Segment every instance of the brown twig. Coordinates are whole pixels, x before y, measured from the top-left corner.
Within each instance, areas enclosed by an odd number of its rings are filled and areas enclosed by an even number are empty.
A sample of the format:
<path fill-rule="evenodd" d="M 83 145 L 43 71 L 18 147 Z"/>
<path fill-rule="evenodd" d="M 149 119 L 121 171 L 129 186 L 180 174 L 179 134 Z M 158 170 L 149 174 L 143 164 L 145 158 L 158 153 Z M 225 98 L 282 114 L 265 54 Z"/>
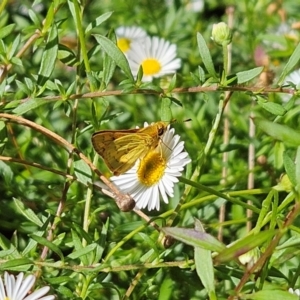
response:
<path fill-rule="evenodd" d="M 299 214 L 300 210 L 300 204 L 299 200 L 296 199 L 296 203 L 293 208 L 286 217 L 285 221 L 283 225 L 273 239 L 263 254 L 251 268 L 247 270 L 236 287 L 234 291 L 235 291 L 235 294 L 228 297 L 228 300 L 234 300 L 248 280 L 251 275 L 258 270 L 261 270 L 268 259 L 272 254 L 274 250 L 278 244 L 280 240 L 285 233 L 288 228 L 293 222 Z"/>
<path fill-rule="evenodd" d="M 117 203 L 121 210 L 132 209 L 132 203 L 130 206 L 129 204 L 135 201 L 128 195 L 123 194 L 102 174 L 82 152 L 66 140 L 65 139 L 46 128 L 33 122 L 18 116 L 4 113 L 0 113 L 0 117 L 19 124 L 27 126 L 35 130 L 40 132 L 44 135 L 53 140 L 57 143 L 64 147 L 67 151 L 75 153 L 90 167 L 93 172 L 98 175 L 100 179 L 108 188 L 112 192 Z"/>
<path fill-rule="evenodd" d="M 256 86 L 249 87 L 241 86 L 230 86 L 224 87 L 217 85 L 205 87 L 201 86 L 184 88 L 182 87 L 173 89 L 171 93 L 178 93 L 176 94 L 187 93 L 214 92 L 219 91 L 241 92 L 258 93 L 262 94 L 275 93 L 284 93 L 293 95 L 295 92 L 295 90 L 290 88 L 280 88 L 282 87 L 275 88 Z M 154 90 L 142 89 L 138 89 L 128 92 L 123 92 L 122 90 L 102 91 L 92 92 L 81 94 L 73 94 L 68 97 L 69 100 L 82 99 L 86 99 L 103 97 L 110 96 L 120 96 L 136 94 L 151 94 L 160 96 L 168 92 L 167 90 L 163 90 L 163 92 L 159 92 Z M 66 100 L 65 96 L 45 96 L 38 99 L 43 99 L 48 102 L 51 101 L 57 101 Z M 28 97 L 20 100 L 21 103 L 28 101 Z"/>

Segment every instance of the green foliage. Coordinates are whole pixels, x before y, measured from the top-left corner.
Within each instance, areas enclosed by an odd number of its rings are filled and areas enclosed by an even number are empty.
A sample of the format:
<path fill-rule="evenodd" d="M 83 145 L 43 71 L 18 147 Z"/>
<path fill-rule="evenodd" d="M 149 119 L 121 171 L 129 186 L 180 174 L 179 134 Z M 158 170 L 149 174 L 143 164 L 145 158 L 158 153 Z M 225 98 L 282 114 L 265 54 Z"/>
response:
<path fill-rule="evenodd" d="M 299 67 L 300 49 L 300 31 L 294 31 L 292 22 L 299 17 L 300 3 L 288 0 L 283 3 L 266 1 L 205 1 L 203 10 L 197 13 L 191 9 L 192 1 L 156 1 L 84 1 L 56 0 L 43 1 L 2 1 L 0 8 L 0 271 L 38 273 L 37 286 L 49 285 L 52 293 L 59 299 L 236 299 L 298 299 L 287 290 L 300 287 L 299 233 L 300 183 L 299 78 L 285 76 Z M 161 211 L 134 210 L 124 212 L 118 207 L 129 198 L 112 189 L 109 170 L 92 148 L 91 137 L 95 131 L 130 129 L 161 120 L 170 122 L 183 142 L 191 160 L 168 203 L 161 203 Z M 127 55 L 118 48 L 116 30 L 119 26 L 141 26 L 149 35 L 164 38 L 177 46 L 177 57 L 181 59 L 181 68 L 175 72 L 149 82 L 143 82 L 144 70 L 140 67 L 137 76 L 133 76 Z M 235 24 L 231 30 L 226 26 L 227 41 L 220 46 L 211 38 L 213 23 Z M 282 23 L 282 14 L 287 19 Z"/>

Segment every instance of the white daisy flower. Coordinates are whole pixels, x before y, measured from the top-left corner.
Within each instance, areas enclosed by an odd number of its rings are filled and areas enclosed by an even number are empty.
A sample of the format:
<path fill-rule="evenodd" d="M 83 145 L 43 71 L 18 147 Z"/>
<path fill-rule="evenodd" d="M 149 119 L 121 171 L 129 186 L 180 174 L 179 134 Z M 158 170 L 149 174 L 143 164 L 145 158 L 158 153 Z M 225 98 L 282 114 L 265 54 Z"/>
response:
<path fill-rule="evenodd" d="M 43 297 L 42 296 L 46 295 L 50 289 L 48 286 L 42 288 L 37 290 L 31 294 L 26 297 L 26 296 L 33 286 L 35 282 L 36 278 L 34 275 L 29 275 L 24 280 L 24 272 L 19 273 L 16 277 L 5 272 L 4 275 L 4 283 L 1 276 L 0 279 L 0 300 L 51 300 L 55 299 L 54 295 Z"/>
<path fill-rule="evenodd" d="M 127 54 L 129 64 L 132 72 L 134 76 L 136 76 L 141 65 L 143 69 L 143 81 L 152 81 L 153 78 L 160 77 L 167 74 L 171 74 L 175 73 L 177 69 L 181 68 L 181 60 L 178 58 L 176 58 L 177 54 L 177 46 L 165 40 L 158 37 L 147 37 L 143 43 L 133 42 L 131 48 Z"/>
<path fill-rule="evenodd" d="M 136 202 L 136 208 L 141 209 L 148 207 L 148 210 L 160 210 L 160 198 L 166 203 L 168 203 L 168 197 L 174 197 L 174 183 L 179 182 L 177 177 L 181 176 L 184 166 L 192 160 L 188 157 L 188 153 L 184 151 L 184 142 L 180 140 L 179 134 L 174 136 L 175 130 L 169 126 L 168 126 L 164 134 L 158 147 L 150 152 L 144 157 L 138 160 L 130 170 L 123 174 L 111 177 L 111 179 L 116 186 L 125 194 L 130 194 Z M 148 123 L 145 123 L 145 127 L 147 127 Z"/>
<path fill-rule="evenodd" d="M 131 47 L 132 42 L 137 41 L 142 42 L 147 36 L 147 34 L 145 30 L 140 27 L 134 26 L 124 27 L 126 26 L 122 26 L 118 28 L 117 28 L 115 32 L 117 37 L 117 45 L 121 51 L 125 54 L 128 52 Z"/>

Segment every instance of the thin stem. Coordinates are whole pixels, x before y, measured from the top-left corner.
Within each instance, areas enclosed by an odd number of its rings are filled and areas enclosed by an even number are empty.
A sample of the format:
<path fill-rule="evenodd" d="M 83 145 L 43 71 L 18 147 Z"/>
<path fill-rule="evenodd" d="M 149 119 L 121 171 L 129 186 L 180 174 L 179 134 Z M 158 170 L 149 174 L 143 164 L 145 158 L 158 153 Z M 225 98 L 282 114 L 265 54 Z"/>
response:
<path fill-rule="evenodd" d="M 275 88 L 254 86 L 250 87 L 240 86 L 231 86 L 221 87 L 217 85 L 211 86 L 201 86 L 185 88 L 176 88 L 172 90 L 172 94 L 192 93 L 213 92 L 219 91 L 242 92 L 247 92 L 255 94 L 258 93 L 262 94 L 275 93 L 284 93 L 294 95 L 297 91 L 293 89 L 287 88 Z M 82 99 L 87 99 L 103 97 L 110 96 L 119 96 L 141 94 L 154 95 L 161 96 L 162 92 L 146 89 L 139 89 L 128 92 L 123 92 L 122 90 L 102 91 L 91 92 L 82 94 L 73 94 L 68 97 L 69 100 Z M 53 101 L 57 101 L 66 100 L 64 96 L 46 96 L 37 99 L 43 99 L 48 102 Z M 28 97 L 20 100 L 20 104 L 28 101 Z M 168 89 L 164 89 L 162 93 L 168 93 Z"/>
<path fill-rule="evenodd" d="M 229 144 L 230 136 L 230 122 L 229 117 L 230 105 L 230 101 L 225 107 L 224 112 L 224 116 L 223 145 L 225 146 Z M 231 70 L 232 52 L 232 43 L 223 47 L 224 66 L 223 67 L 226 73 L 226 74 L 230 74 Z M 226 186 L 228 174 L 228 165 L 227 167 L 229 156 L 229 152 L 225 151 L 222 158 L 222 179 L 221 184 Z M 234 8 L 229 6 L 226 10 L 228 17 L 228 26 L 231 30 L 233 28 L 234 14 Z M 226 205 L 225 203 L 221 205 L 219 212 L 219 224 L 223 224 L 225 220 L 226 209 Z M 223 226 L 220 226 L 218 230 L 218 240 L 223 242 Z M 226 90 L 225 94 L 225 98 L 228 98 L 230 96 L 230 92 Z"/>
<path fill-rule="evenodd" d="M 249 140 L 250 140 L 248 148 L 248 179 L 247 188 L 249 189 L 253 189 L 254 187 L 254 172 L 253 172 L 255 165 L 255 148 L 253 140 L 255 136 L 255 125 L 253 121 L 251 120 L 254 118 L 254 114 L 255 113 L 251 112 L 249 122 Z M 247 211 L 247 217 L 249 221 L 247 223 L 247 231 L 249 232 L 252 228 L 252 224 L 251 219 L 252 215 L 252 211 L 248 210 Z M 252 205 L 252 201 L 250 199 L 246 202 L 250 205 Z M 254 105 L 253 101 L 252 103 L 252 107 Z"/>

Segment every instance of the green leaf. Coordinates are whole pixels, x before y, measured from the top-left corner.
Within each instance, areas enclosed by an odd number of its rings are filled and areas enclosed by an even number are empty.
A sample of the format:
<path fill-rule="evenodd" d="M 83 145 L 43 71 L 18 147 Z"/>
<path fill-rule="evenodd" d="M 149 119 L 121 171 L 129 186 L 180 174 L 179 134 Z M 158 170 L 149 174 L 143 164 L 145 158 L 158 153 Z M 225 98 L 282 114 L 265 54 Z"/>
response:
<path fill-rule="evenodd" d="M 135 81 L 132 74 L 127 60 L 125 56 L 121 50 L 110 40 L 102 35 L 97 34 L 95 35 L 94 35 L 97 41 L 101 47 L 112 59 L 121 69 L 125 74 L 131 81 Z"/>
<path fill-rule="evenodd" d="M 172 120 L 171 102 L 171 100 L 167 97 L 162 97 L 161 102 L 161 108 L 160 112 L 161 120 L 168 122 Z"/>
<path fill-rule="evenodd" d="M 90 33 L 91 30 L 97 27 L 103 23 L 105 21 L 111 16 L 113 12 L 108 12 L 98 17 L 86 27 L 85 33 L 86 35 Z"/>
<path fill-rule="evenodd" d="M 75 230 L 76 230 L 78 238 L 79 237 L 85 239 L 88 244 L 91 244 L 92 243 L 92 239 L 86 231 L 78 224 L 77 225 L 74 221 L 73 225 Z M 81 239 L 77 239 L 80 241 L 79 247 L 82 248 L 82 244 L 80 240 Z"/>
<path fill-rule="evenodd" d="M 38 74 L 38 79 L 37 81 L 39 85 L 43 86 L 50 77 L 54 69 L 58 51 L 58 35 L 57 28 L 55 24 L 52 25 L 47 41 L 45 49 L 42 56 L 41 65 Z"/>
<path fill-rule="evenodd" d="M 291 157 L 289 153 L 285 151 L 283 154 L 283 161 L 285 170 L 288 176 L 288 177 L 293 185 L 294 186 L 298 185 L 297 184 L 296 171 L 296 166 L 294 161 Z"/>
<path fill-rule="evenodd" d="M 103 63 L 103 78 L 102 76 L 103 81 L 105 84 L 105 88 L 107 87 L 112 77 L 116 67 L 116 64 L 106 52 L 104 52 Z M 116 42 L 116 38 L 114 34 L 110 34 L 114 36 L 111 37 L 114 42 Z"/>
<path fill-rule="evenodd" d="M 282 116 L 286 113 L 286 109 L 281 105 L 277 103 L 267 101 L 265 98 L 258 96 L 257 97 L 257 103 L 263 108 L 267 111 L 277 116 Z"/>
<path fill-rule="evenodd" d="M 97 246 L 97 245 L 98 244 L 94 243 L 89 245 L 83 248 L 73 252 L 74 253 L 69 254 L 68 257 L 68 258 L 72 259 L 76 259 L 86 255 L 95 250 Z"/>
<path fill-rule="evenodd" d="M 163 89 L 160 87 L 150 82 L 145 82 L 140 85 L 138 90 L 154 91 L 158 93 L 163 93 Z"/>
<path fill-rule="evenodd" d="M 74 162 L 74 172 L 78 180 L 84 184 L 87 185 L 92 182 L 91 181 L 92 173 L 90 168 L 88 167 L 86 163 L 81 160 L 79 160 Z"/>
<path fill-rule="evenodd" d="M 24 217 L 38 226 L 42 227 L 44 225 L 34 212 L 30 208 L 26 208 L 24 204 L 19 200 L 15 198 L 13 198 L 14 203 L 16 208 L 18 212 L 24 216 Z"/>
<path fill-rule="evenodd" d="M 189 229 L 174 227 L 165 227 L 161 230 L 167 235 L 169 235 L 180 241 L 185 243 L 194 247 L 200 247 L 209 250 L 219 252 L 223 251 L 225 248 L 225 246 L 215 238 L 212 236 L 206 233 L 197 231 L 198 230 L 193 229 Z"/>
<path fill-rule="evenodd" d="M 274 167 L 277 169 L 281 169 L 283 165 L 283 154 L 286 149 L 285 148 L 284 143 L 280 141 L 276 141 L 274 147 Z"/>
<path fill-rule="evenodd" d="M 72 235 L 72 239 L 74 246 L 74 248 L 76 249 L 75 253 L 76 252 L 80 254 L 84 247 L 83 248 L 82 242 L 78 234 L 75 230 L 71 229 Z M 89 261 L 87 256 L 86 255 L 80 256 L 82 255 L 79 255 L 82 263 L 86 266 L 89 265 Z M 78 257 L 77 255 L 76 253 L 76 257 Z M 73 253 L 69 254 L 72 255 L 72 254 Z"/>
<path fill-rule="evenodd" d="M 208 295 L 210 295 L 210 299 L 216 299 L 215 294 L 214 272 L 213 263 L 211 253 L 211 251 L 209 250 L 204 249 L 200 247 L 195 247 L 195 264 L 197 273 L 203 285 L 207 291 Z M 205 232 L 204 228 L 202 224 L 199 220 L 195 219 L 195 230 L 201 232 Z"/>
<path fill-rule="evenodd" d="M 279 140 L 294 146 L 300 146 L 300 133 L 297 131 L 285 125 L 283 125 L 272 122 L 266 120 L 261 118 L 257 117 L 253 118 L 254 123 L 264 132 L 272 137 L 276 140 Z"/>
<path fill-rule="evenodd" d="M 12 259 L 6 262 L 4 262 L 0 264 L 0 270 L 6 270 L 10 269 L 11 270 L 15 270 L 16 267 L 20 267 L 26 265 L 33 265 L 33 262 L 30 260 L 26 258 L 21 258 L 19 259 Z"/>
<path fill-rule="evenodd" d="M 205 41 L 203 37 L 200 33 L 197 33 L 197 40 L 199 52 L 204 65 L 205 65 L 205 67 L 208 72 L 212 77 L 217 78 L 217 74 L 216 74 L 213 62 L 209 50 Z"/>
<path fill-rule="evenodd" d="M 18 35 L 14 38 L 14 40 L 11 46 L 9 53 L 7 53 L 7 57 L 10 61 L 11 60 L 17 51 L 17 50 L 21 43 L 21 37 L 22 36 Z"/>
<path fill-rule="evenodd" d="M 7 36 L 11 34 L 14 29 L 16 25 L 17 24 L 10 24 L 6 26 L 1 28 L 0 33 L 0 39 L 4 39 Z"/>
<path fill-rule="evenodd" d="M 77 57 L 76 56 L 72 50 L 66 46 L 61 44 L 59 44 L 59 48 L 57 58 L 63 62 L 65 64 L 69 66 L 73 66 L 75 65 L 77 61 Z"/>
<path fill-rule="evenodd" d="M 46 17 L 43 23 L 43 27 L 42 32 L 44 34 L 48 32 L 50 28 L 53 23 L 54 15 L 54 3 L 52 2 L 48 9 Z"/>
<path fill-rule="evenodd" d="M 26 247 L 22 252 L 22 256 L 26 256 L 29 255 L 30 252 L 37 246 L 37 242 L 35 240 L 31 239 L 30 239 L 28 243 L 27 242 Z M 35 231 L 35 235 L 39 236 L 43 236 L 45 233 L 45 231 Z M 49 223 L 48 221 L 47 223 Z"/>
<path fill-rule="evenodd" d="M 12 182 L 12 181 L 14 174 L 10 166 L 5 163 L 6 162 L 0 161 L 0 175 L 3 176 L 5 183 L 10 185 Z"/>
<path fill-rule="evenodd" d="M 39 235 L 31 234 L 30 237 L 34 240 L 38 242 L 40 244 L 47 247 L 58 255 L 63 262 L 64 260 L 64 256 L 59 247 L 54 244 L 46 239 L 46 238 L 38 236 Z"/>
<path fill-rule="evenodd" d="M 171 279 L 168 275 L 167 273 L 165 277 L 164 275 L 162 282 L 160 284 L 160 288 L 159 295 L 157 300 L 167 300 L 165 299 L 171 300 L 173 295 L 174 285 L 177 283 Z"/>
<path fill-rule="evenodd" d="M 30 18 L 37 27 L 40 26 L 41 21 L 37 12 L 32 9 L 28 9 L 28 14 Z"/>
<path fill-rule="evenodd" d="M 299 300 L 299 297 L 296 295 L 292 294 L 287 291 L 277 290 L 263 290 L 256 292 L 257 293 L 241 295 L 241 299 L 245 299 L 262 300 L 271 300 L 269 299 L 276 300 Z"/>
<path fill-rule="evenodd" d="M 198 66 L 198 73 L 199 79 L 202 85 L 205 81 L 205 72 L 201 66 Z"/>
<path fill-rule="evenodd" d="M 57 277 L 51 277 L 50 279 L 50 277 L 46 279 L 48 283 L 55 284 L 55 285 L 59 285 L 65 283 L 69 283 L 71 282 L 76 283 L 76 279 L 74 278 L 69 277 L 71 276 L 59 276 Z"/>
<path fill-rule="evenodd" d="M 11 255 L 10 253 L 10 258 L 20 258 L 22 257 L 18 250 L 4 235 L 0 233 L 0 245 L 1 249 L 6 250 L 12 250 Z"/>
<path fill-rule="evenodd" d="M 172 78 L 170 82 L 169 86 L 167 90 L 168 93 L 172 91 L 176 86 L 177 76 L 177 74 L 175 73 Z"/>
<path fill-rule="evenodd" d="M 23 103 L 16 107 L 13 111 L 13 113 L 18 114 L 16 115 L 21 115 L 36 108 L 50 103 L 50 101 L 43 99 L 34 99 L 30 98 L 32 99 L 28 99 Z"/>
<path fill-rule="evenodd" d="M 238 84 L 244 83 L 249 81 L 258 76 L 263 71 L 264 67 L 263 66 L 261 67 L 254 68 L 249 70 L 236 73 L 237 77 Z"/>
<path fill-rule="evenodd" d="M 1 250 L 0 253 L 0 258 L 6 258 L 12 255 L 15 250 L 16 249 L 11 248 L 13 249 L 5 250 Z"/>
<path fill-rule="evenodd" d="M 298 62 L 300 58 L 300 42 L 295 49 L 293 53 L 289 59 L 282 72 L 278 80 L 277 85 L 281 86 L 283 83 L 287 74 L 295 67 Z"/>
<path fill-rule="evenodd" d="M 215 257 L 215 261 L 219 262 L 223 262 L 237 258 L 243 254 L 244 254 L 248 252 L 256 247 L 260 246 L 267 240 L 273 238 L 277 231 L 275 230 L 268 230 L 260 232 L 257 234 L 252 234 L 241 239 L 229 246 Z"/>
<path fill-rule="evenodd" d="M 184 107 L 183 106 L 182 102 L 174 97 L 168 97 L 171 101 L 173 103 L 180 107 Z"/>

